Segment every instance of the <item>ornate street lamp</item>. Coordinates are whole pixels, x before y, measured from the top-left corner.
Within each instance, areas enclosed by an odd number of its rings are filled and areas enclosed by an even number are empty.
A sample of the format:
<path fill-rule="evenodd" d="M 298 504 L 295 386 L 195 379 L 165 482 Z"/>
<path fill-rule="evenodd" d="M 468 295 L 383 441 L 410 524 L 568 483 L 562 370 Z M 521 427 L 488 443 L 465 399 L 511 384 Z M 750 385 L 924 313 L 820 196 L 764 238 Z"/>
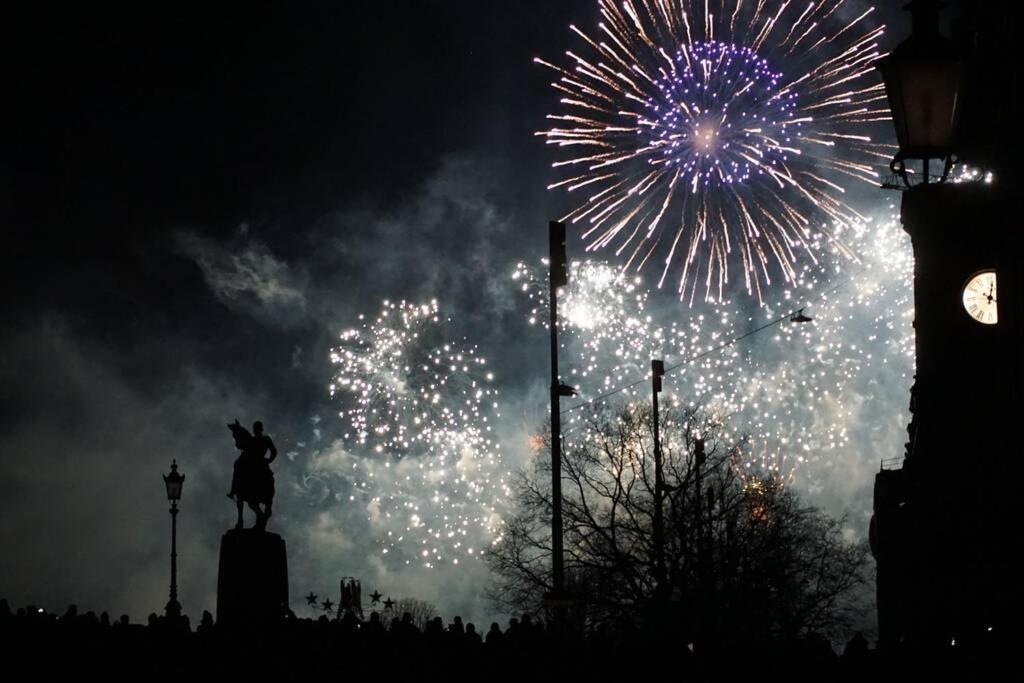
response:
<path fill-rule="evenodd" d="M 933 159 L 942 160 L 943 168 L 939 183 L 945 180 L 954 160 L 953 150 L 962 95 L 963 60 L 953 44 L 942 36 L 939 29 L 939 14 L 944 4 L 938 0 L 913 0 L 904 8 L 912 13 L 912 35 L 874 65 L 882 75 L 897 134 L 899 149 L 889 168 L 902 179 L 905 186 L 910 187 L 906 165 L 907 160 L 922 160 L 923 183 L 929 183 L 929 162 Z"/>
<path fill-rule="evenodd" d="M 171 573 L 170 586 L 170 598 L 165 609 L 166 616 L 171 619 L 178 619 L 181 615 L 181 607 L 177 599 L 176 570 L 176 519 L 178 511 L 177 504 L 181 497 L 184 478 L 183 474 L 178 473 L 177 469 L 176 460 L 172 460 L 171 473 L 163 476 L 168 500 L 171 506 L 169 511 L 172 519 Z"/>

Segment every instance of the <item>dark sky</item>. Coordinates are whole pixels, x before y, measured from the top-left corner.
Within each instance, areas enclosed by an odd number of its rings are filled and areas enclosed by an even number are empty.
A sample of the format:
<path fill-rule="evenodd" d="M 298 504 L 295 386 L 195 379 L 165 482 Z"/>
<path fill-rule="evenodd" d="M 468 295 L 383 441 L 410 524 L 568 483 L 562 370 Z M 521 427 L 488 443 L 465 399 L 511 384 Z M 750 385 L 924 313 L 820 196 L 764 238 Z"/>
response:
<path fill-rule="evenodd" d="M 535 55 L 559 55 L 569 43 L 568 23 L 594 23 L 594 2 L 426 0 L 401 3 L 277 3 L 230 10 L 212 6 L 36 7 L 6 21 L 13 79 L 4 86 L 8 122 L 0 184 L 5 302 L 0 346 L 0 596 L 59 609 L 67 602 L 141 616 L 166 602 L 168 529 L 161 475 L 176 457 L 187 477 L 180 526 L 182 603 L 193 616 L 213 605 L 217 545 L 234 512 L 225 496 L 234 454 L 226 421 L 263 419 L 282 451 L 304 453 L 316 428 L 331 433 L 328 348 L 357 313 L 374 314 L 381 298 L 438 298 L 456 314 L 454 325 L 506 370 L 505 392 L 522 397 L 545 382 L 544 338 L 528 334 L 502 280 L 518 260 L 534 260 L 546 250 L 546 222 L 566 209 L 562 196 L 546 194 L 551 160 L 533 134 L 553 104 L 549 74 L 530 62 Z M 273 524 L 289 542 L 293 593 L 334 594 L 341 575 L 365 576 L 391 595 L 418 595 L 481 619 L 479 570 L 467 581 L 391 574 L 373 562 L 364 531 L 326 517 L 323 502 L 309 501 L 283 459 L 278 465 L 278 500 Z"/>
<path fill-rule="evenodd" d="M 33 600 L 55 609 L 74 599 L 88 608 L 144 614 L 165 602 L 167 523 L 160 475 L 176 457 L 187 475 L 182 516 L 182 600 L 188 612 L 211 606 L 217 543 L 234 510 L 224 496 L 234 455 L 225 421 L 263 419 L 283 452 L 310 438 L 310 417 L 330 409 L 328 350 L 337 332 L 360 312 L 373 314 L 381 298 L 439 297 L 459 312 L 457 324 L 481 346 L 528 353 L 504 336 L 513 312 L 506 303 L 487 299 L 480 282 L 546 249 L 545 151 L 532 137 L 549 105 L 546 76 L 530 61 L 564 39 L 570 16 L 591 16 L 591 3 L 518 2 L 502 4 L 461 2 L 278 4 L 232 11 L 208 6 L 37 8 L 24 13 L 7 27 L 14 33 L 13 86 L 8 86 L 9 127 L 0 197 L 6 240 L 2 270 L 8 296 L 2 329 L 0 426 L 1 592 L 18 605 Z M 354 544 L 340 566 L 294 530 L 312 523 L 289 492 L 287 465 L 279 460 L 276 526 L 290 542 L 293 589 L 333 593 L 341 575 L 365 575 L 369 544 Z M 382 587 L 384 591 L 414 593 L 418 585 Z M 429 587 L 425 597 L 456 607 Z"/>

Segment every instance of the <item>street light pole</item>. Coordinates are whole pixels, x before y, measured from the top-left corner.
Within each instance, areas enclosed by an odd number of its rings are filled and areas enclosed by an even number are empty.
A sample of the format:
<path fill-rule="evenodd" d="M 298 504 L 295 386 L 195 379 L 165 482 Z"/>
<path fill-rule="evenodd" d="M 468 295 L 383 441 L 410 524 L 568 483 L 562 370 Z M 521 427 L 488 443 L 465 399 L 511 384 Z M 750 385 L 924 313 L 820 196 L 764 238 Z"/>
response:
<path fill-rule="evenodd" d="M 664 488 L 662 455 L 660 439 L 659 412 L 658 396 L 662 388 L 662 378 L 665 373 L 663 360 L 651 360 L 652 375 L 652 399 L 655 476 L 653 535 L 655 554 L 656 594 L 662 596 L 666 583 L 664 536 L 663 505 Z"/>
<path fill-rule="evenodd" d="M 179 617 L 181 612 L 181 608 L 177 598 L 176 567 L 177 552 L 176 551 L 176 520 L 178 512 L 177 501 L 172 501 L 170 511 L 172 522 L 171 570 L 170 599 L 166 608 L 166 612 L 169 617 Z"/>
<path fill-rule="evenodd" d="M 178 512 L 178 500 L 180 500 L 184 478 L 184 475 L 178 473 L 177 469 L 176 460 L 173 460 L 171 468 L 171 473 L 163 477 L 169 502 L 171 506 L 169 511 L 172 519 L 171 570 L 170 585 L 170 598 L 165 608 L 165 615 L 173 621 L 181 617 L 181 606 L 177 599 L 176 564 L 177 557 L 176 546 L 176 520 Z"/>
<path fill-rule="evenodd" d="M 551 417 L 552 547 L 552 592 L 556 601 L 564 598 L 564 570 L 561 471 L 561 446 L 560 397 L 563 393 L 558 371 L 558 343 L 557 288 L 568 283 L 566 264 L 566 226 L 562 223 L 552 221 L 549 225 L 549 249 L 550 253 L 549 274 L 551 381 L 550 389 Z"/>

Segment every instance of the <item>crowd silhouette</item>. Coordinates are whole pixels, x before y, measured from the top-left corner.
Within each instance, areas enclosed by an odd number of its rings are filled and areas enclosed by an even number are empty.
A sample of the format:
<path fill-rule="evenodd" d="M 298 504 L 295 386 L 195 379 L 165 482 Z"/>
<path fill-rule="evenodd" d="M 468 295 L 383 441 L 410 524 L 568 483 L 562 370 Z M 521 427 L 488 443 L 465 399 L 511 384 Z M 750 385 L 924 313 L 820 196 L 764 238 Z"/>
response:
<path fill-rule="evenodd" d="M 112 620 L 107 613 L 81 612 L 72 604 L 61 616 L 32 605 L 12 610 L 6 600 L 0 600 L 0 637 L 10 655 L 6 658 L 32 665 L 40 676 L 91 673 L 107 676 L 159 680 L 199 675 L 303 680 L 315 675 L 339 680 L 352 675 L 424 680 L 572 680 L 588 675 L 602 680 L 667 667 L 676 680 L 728 680 L 740 675 L 786 676 L 790 680 L 863 680 L 863 676 L 919 673 L 922 659 L 908 652 L 879 653 L 858 633 L 838 651 L 824 638 L 810 638 L 785 648 L 759 649 L 755 643 L 728 643 L 703 649 L 690 643 L 675 642 L 670 633 L 592 628 L 586 636 L 555 628 L 529 615 L 510 619 L 504 629 L 494 622 L 484 631 L 456 616 L 447 624 L 437 616 L 418 629 L 409 613 L 392 617 L 375 611 L 363 622 L 348 612 L 340 618 L 300 618 L 290 611 L 276 624 L 229 630 L 218 626 L 208 610 L 194 627 L 186 615 L 176 619 L 150 614 L 146 623 L 134 623 L 125 615 Z M 1005 645 L 993 638 L 992 647 L 959 648 L 954 645 L 928 654 L 928 666 L 941 666 L 946 675 L 960 670 L 975 673 L 995 663 L 991 656 Z"/>

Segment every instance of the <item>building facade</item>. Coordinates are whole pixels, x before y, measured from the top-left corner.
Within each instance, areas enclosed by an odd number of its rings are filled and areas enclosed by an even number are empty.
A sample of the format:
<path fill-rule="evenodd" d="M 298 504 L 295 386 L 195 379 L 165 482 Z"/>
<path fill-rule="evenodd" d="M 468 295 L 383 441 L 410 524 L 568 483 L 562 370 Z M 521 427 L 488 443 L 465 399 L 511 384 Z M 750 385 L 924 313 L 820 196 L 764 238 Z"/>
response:
<path fill-rule="evenodd" d="M 911 401 L 912 417 L 903 468 L 885 467 L 876 477 L 871 539 L 876 559 L 880 645 L 891 646 L 901 643 L 955 647 L 1017 631 L 1018 614 L 1023 605 L 1017 558 L 1024 549 L 1024 531 L 1017 519 L 1019 482 L 1016 469 L 1024 420 L 1024 356 L 1024 284 L 1019 247 L 1021 226 L 1011 135 L 1017 122 L 1016 75 L 1008 62 L 1015 32 L 1014 13 L 1009 3 L 962 3 L 952 9 L 952 33 L 965 60 L 961 118 L 955 148 L 960 163 L 951 176 L 968 165 L 980 171 L 973 181 L 919 184 L 904 192 L 900 220 L 913 242 L 916 351 L 916 375 Z"/>

